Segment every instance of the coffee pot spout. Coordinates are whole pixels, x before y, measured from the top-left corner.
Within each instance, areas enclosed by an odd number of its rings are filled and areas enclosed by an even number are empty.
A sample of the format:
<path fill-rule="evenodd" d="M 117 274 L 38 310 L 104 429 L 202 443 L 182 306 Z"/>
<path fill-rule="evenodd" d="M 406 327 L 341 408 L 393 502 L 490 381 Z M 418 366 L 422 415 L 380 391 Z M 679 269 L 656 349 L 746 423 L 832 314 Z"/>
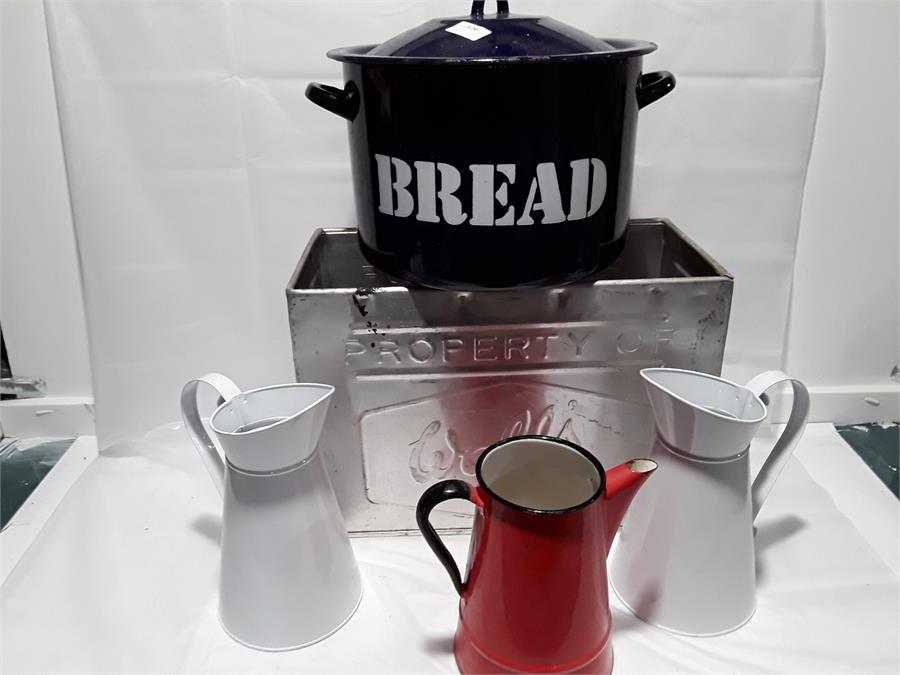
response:
<path fill-rule="evenodd" d="M 636 493 L 644 483 L 657 468 L 657 463 L 648 459 L 635 459 L 624 463 L 608 471 L 606 475 L 606 538 L 608 554 L 615 536 L 623 518 Z"/>

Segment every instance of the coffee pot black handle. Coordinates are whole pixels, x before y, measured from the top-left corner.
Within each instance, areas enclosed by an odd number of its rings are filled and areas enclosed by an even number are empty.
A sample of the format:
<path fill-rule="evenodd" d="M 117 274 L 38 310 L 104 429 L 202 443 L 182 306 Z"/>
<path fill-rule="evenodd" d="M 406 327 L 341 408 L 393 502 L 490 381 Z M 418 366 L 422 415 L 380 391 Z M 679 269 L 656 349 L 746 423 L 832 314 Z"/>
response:
<path fill-rule="evenodd" d="M 347 83 L 343 90 L 333 86 L 316 83 L 311 83 L 307 86 L 305 94 L 308 99 L 319 106 L 350 121 L 354 119 L 359 110 L 360 102 L 358 89 L 352 81 Z"/>
<path fill-rule="evenodd" d="M 657 71 L 644 74 L 639 79 L 636 92 L 638 107 L 642 108 L 654 102 L 667 94 L 674 89 L 676 82 L 674 75 L 668 71 Z"/>
<path fill-rule="evenodd" d="M 432 510 L 441 503 L 453 499 L 463 499 L 472 501 L 472 488 L 462 480 L 444 480 L 430 487 L 421 495 L 416 508 L 416 518 L 418 526 L 430 548 L 447 571 L 458 594 L 462 595 L 465 589 L 458 566 L 448 550 L 429 521 L 429 516 Z"/>
<path fill-rule="evenodd" d="M 472 5 L 471 11 L 470 13 L 473 18 L 483 18 L 485 2 L 484 0 L 475 0 Z M 497 0 L 497 15 L 501 16 L 510 14 L 509 6 L 509 2 L 504 0 Z"/>

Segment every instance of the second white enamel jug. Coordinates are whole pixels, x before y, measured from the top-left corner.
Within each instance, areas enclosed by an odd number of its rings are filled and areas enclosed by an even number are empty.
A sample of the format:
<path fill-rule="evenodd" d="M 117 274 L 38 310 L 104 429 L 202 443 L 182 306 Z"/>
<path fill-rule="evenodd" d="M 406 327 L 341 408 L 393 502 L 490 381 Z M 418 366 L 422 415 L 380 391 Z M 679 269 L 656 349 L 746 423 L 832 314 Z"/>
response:
<path fill-rule="evenodd" d="M 186 427 L 224 501 L 221 552 L 219 615 L 223 628 L 232 638 L 248 646 L 265 650 L 287 650 L 311 644 L 333 633 L 351 617 L 360 602 L 362 590 L 360 575 L 327 470 L 316 448 L 334 388 L 324 384 L 287 384 L 241 392 L 231 380 L 221 374 L 210 374 L 186 383 L 180 402 Z M 217 390 L 224 401 L 213 413 L 209 424 L 224 452 L 225 462 L 203 427 L 197 405 L 197 389 L 202 381 Z"/>
<path fill-rule="evenodd" d="M 650 624 L 685 635 L 708 636 L 730 632 L 747 622 L 755 611 L 755 558 L 752 523 L 804 430 L 809 411 L 809 396 L 804 384 L 777 371 L 763 373 L 744 386 L 702 373 L 662 368 L 641 370 L 656 421 L 656 437 L 650 458 L 660 465 L 655 477 L 636 497 L 626 517 L 611 562 L 611 582 L 619 598 L 639 617 Z M 787 425 L 751 486 L 749 445 L 768 412 L 760 397 L 764 391 L 783 381 L 793 386 L 793 406 Z"/>

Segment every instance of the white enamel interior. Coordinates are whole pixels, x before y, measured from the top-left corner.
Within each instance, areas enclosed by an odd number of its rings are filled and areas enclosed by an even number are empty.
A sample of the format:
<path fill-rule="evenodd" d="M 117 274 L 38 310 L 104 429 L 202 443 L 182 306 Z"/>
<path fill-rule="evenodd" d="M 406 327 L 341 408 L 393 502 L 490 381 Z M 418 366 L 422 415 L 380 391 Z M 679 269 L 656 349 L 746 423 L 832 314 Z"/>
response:
<path fill-rule="evenodd" d="M 511 440 L 489 450 L 481 465 L 481 478 L 491 492 L 508 502 L 524 508 L 543 511 L 555 511 L 571 508 L 590 500 L 600 488 L 601 476 L 596 466 L 582 454 L 568 445 L 551 440 L 524 438 Z"/>

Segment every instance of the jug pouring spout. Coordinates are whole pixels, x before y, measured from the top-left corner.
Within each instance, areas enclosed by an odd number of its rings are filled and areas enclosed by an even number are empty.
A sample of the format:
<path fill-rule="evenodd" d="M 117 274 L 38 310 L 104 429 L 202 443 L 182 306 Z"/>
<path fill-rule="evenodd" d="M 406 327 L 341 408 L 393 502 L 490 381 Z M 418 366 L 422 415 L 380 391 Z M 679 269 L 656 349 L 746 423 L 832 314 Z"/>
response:
<path fill-rule="evenodd" d="M 684 454 L 705 459 L 722 460 L 738 456 L 747 449 L 759 426 L 766 416 L 766 407 L 755 393 L 746 388 L 718 377 L 698 372 L 665 368 L 648 368 L 641 371 L 655 419 L 657 433 L 668 446 L 676 448 Z"/>
<path fill-rule="evenodd" d="M 785 428 L 752 485 L 752 516 L 756 517 L 790 455 L 803 433 L 809 416 L 810 404 L 809 394 L 803 383 L 779 371 L 769 371 L 759 374 L 744 386 L 705 373 L 665 368 L 649 368 L 641 371 L 655 419 L 657 434 L 667 446 L 690 458 L 717 461 L 735 460 L 744 455 L 767 414 L 767 409 L 762 399 L 763 393 L 774 386 L 789 382 L 793 390 L 793 405 Z"/>
<path fill-rule="evenodd" d="M 252 474 L 269 474 L 299 467 L 313 458 L 328 408 L 327 403 L 335 390 L 330 384 L 298 383 L 278 385 L 243 392 L 226 376 L 214 373 L 189 381 L 183 388 L 181 397 L 182 415 L 187 429 L 213 481 L 222 496 L 225 492 L 226 459 L 231 466 Z M 197 403 L 197 393 L 200 382 L 213 386 L 223 400 L 209 420 L 220 446 L 223 454 L 202 425 Z"/>
<path fill-rule="evenodd" d="M 657 468 L 657 463 L 649 459 L 635 459 L 624 463 L 608 471 L 606 475 L 606 552 L 609 553 L 614 538 L 624 516 L 636 493 Z"/>

